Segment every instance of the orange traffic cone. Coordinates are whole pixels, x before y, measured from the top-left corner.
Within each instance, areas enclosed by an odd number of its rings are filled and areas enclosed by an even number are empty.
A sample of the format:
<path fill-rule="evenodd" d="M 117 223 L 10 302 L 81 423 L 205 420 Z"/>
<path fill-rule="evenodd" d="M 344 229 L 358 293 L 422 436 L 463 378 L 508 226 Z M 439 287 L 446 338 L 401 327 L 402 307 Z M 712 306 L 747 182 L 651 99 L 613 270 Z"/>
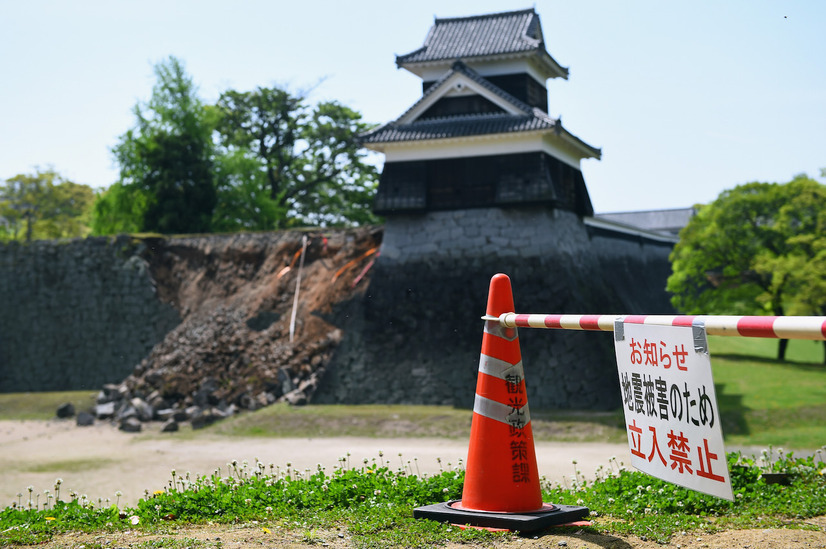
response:
<path fill-rule="evenodd" d="M 505 274 L 498 274 L 491 278 L 486 314 L 467 461 L 462 500 L 414 509 L 414 517 L 454 523 L 523 531 L 532 531 L 577 520 L 588 515 L 589 509 L 582 507 L 559 506 L 543 503 L 541 493 L 520 348 L 516 328 L 503 328 L 497 319 L 501 314 L 515 311 L 510 280 Z"/>

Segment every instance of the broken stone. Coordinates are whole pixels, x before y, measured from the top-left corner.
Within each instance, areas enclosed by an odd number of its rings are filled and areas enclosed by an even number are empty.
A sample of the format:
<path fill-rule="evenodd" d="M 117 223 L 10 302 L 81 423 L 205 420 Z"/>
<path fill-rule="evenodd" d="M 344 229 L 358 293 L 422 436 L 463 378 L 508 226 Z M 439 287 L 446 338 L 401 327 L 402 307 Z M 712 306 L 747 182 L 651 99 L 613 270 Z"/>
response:
<path fill-rule="evenodd" d="M 177 412 L 177 411 L 171 408 L 160 409 L 155 411 L 154 419 L 156 419 L 160 421 L 165 422 L 174 418 Z"/>
<path fill-rule="evenodd" d="M 202 407 L 194 405 L 185 409 L 186 417 L 187 420 L 191 420 L 202 413 Z"/>
<path fill-rule="evenodd" d="M 202 412 L 195 417 L 191 419 L 191 425 L 193 429 L 199 429 L 204 428 L 216 422 L 220 417 L 213 412 L 213 410 L 207 410 Z"/>
<path fill-rule="evenodd" d="M 133 398 L 130 402 L 131 406 L 134 408 L 139 419 L 144 422 L 151 421 L 154 415 L 154 411 L 152 407 L 145 401 L 139 398 Z"/>
<path fill-rule="evenodd" d="M 125 419 L 120 422 L 119 429 L 125 432 L 140 432 L 142 429 L 142 424 L 138 418 L 134 416 Z"/>
<path fill-rule="evenodd" d="M 115 413 L 115 402 L 111 401 L 101 404 L 97 404 L 94 408 L 94 415 L 99 419 L 107 419 L 113 417 Z"/>
<path fill-rule="evenodd" d="M 75 414 L 75 406 L 71 403 L 64 403 L 57 408 L 56 413 L 57 418 L 72 418 Z"/>
<path fill-rule="evenodd" d="M 77 426 L 88 426 L 93 425 L 95 420 L 94 415 L 88 412 L 82 411 L 77 414 L 76 422 Z"/>
<path fill-rule="evenodd" d="M 118 390 L 118 385 L 114 384 L 105 384 L 102 388 L 98 395 L 97 400 L 97 404 L 102 404 L 116 400 L 118 400 L 120 397 Z"/>
<path fill-rule="evenodd" d="M 278 378 L 281 384 L 281 392 L 285 395 L 291 392 L 295 388 L 290 377 L 289 372 L 283 368 L 278 370 Z"/>
<path fill-rule="evenodd" d="M 306 405 L 308 401 L 307 396 L 303 391 L 297 389 L 286 394 L 282 397 L 285 401 L 291 405 L 297 406 Z"/>
<path fill-rule="evenodd" d="M 245 393 L 240 396 L 238 400 L 239 406 L 243 409 L 254 411 L 260 407 L 258 402 L 248 393 Z"/>
<path fill-rule="evenodd" d="M 134 418 L 138 419 L 138 413 L 136 409 L 130 404 L 126 403 L 117 410 L 115 414 L 115 419 L 118 421 L 122 421 L 130 418 Z"/>
<path fill-rule="evenodd" d="M 163 423 L 161 428 L 161 432 L 174 432 L 179 430 L 179 424 L 173 419 L 169 419 Z"/>

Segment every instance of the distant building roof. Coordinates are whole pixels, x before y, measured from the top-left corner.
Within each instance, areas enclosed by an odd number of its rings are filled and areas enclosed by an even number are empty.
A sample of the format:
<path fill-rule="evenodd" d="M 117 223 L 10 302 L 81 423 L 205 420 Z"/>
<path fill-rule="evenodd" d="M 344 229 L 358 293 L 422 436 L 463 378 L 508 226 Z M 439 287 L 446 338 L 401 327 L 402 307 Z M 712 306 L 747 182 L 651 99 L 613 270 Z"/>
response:
<path fill-rule="evenodd" d="M 509 56 L 516 54 L 527 57 L 536 57 L 548 69 L 548 76 L 568 78 L 568 70 L 557 63 L 546 51 L 539 18 L 533 8 L 524 10 L 455 18 L 436 18 L 421 48 L 407 54 L 397 56 L 396 63 L 400 67 L 417 64 L 437 63 L 462 59 Z"/>
<path fill-rule="evenodd" d="M 605 220 L 625 225 L 670 235 L 678 235 L 681 229 L 687 225 L 689 221 L 696 213 L 696 208 L 688 208 L 657 210 L 622 212 L 595 214 L 594 219 Z"/>

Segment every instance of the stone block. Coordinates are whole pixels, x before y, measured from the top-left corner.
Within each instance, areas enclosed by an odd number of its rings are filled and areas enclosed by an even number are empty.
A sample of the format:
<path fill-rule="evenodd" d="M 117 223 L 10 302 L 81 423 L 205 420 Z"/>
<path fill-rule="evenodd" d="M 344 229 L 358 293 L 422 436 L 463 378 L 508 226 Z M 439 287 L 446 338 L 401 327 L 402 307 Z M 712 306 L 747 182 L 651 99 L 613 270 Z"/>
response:
<path fill-rule="evenodd" d="M 161 432 L 175 432 L 179 430 L 179 424 L 175 420 L 170 418 L 163 423 L 161 427 Z"/>
<path fill-rule="evenodd" d="M 103 404 L 98 404 L 93 408 L 95 417 L 98 419 L 108 419 L 113 417 L 115 413 L 115 402 L 113 401 L 102 403 Z"/>
<path fill-rule="evenodd" d="M 94 424 L 95 419 L 93 414 L 85 411 L 82 411 L 77 414 L 76 421 L 76 426 L 89 426 Z"/>
<path fill-rule="evenodd" d="M 75 416 L 75 406 L 71 403 L 64 403 L 57 408 L 56 413 L 57 418 L 70 418 Z"/>
<path fill-rule="evenodd" d="M 140 432 L 142 429 L 142 423 L 135 417 L 129 417 L 120 421 L 119 429 L 125 432 L 132 432 L 130 433 Z"/>

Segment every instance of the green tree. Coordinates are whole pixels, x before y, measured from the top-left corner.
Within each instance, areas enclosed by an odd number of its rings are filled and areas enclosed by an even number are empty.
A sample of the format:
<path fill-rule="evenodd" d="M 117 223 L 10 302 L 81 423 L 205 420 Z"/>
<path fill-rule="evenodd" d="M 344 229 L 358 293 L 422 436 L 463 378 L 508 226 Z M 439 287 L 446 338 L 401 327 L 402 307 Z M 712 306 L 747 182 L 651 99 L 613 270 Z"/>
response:
<path fill-rule="evenodd" d="M 0 187 L 0 240 L 23 240 L 83 237 L 89 233 L 89 214 L 94 198 L 94 191 L 88 186 L 75 183 L 64 178 L 53 170 L 39 170 L 33 175 L 20 174 L 6 180 Z"/>
<path fill-rule="evenodd" d="M 121 183 L 117 182 L 104 191 L 98 194 L 94 203 L 91 216 L 91 227 L 93 235 L 106 235 L 141 232 L 148 201 L 147 194 L 139 188 L 125 186 Z"/>
<path fill-rule="evenodd" d="M 224 169 L 219 184 L 222 206 L 216 212 L 216 218 L 221 217 L 230 224 L 241 217 L 231 212 L 247 211 L 256 214 L 247 220 L 256 228 L 269 229 L 298 224 L 332 225 L 373 223 L 377 221 L 370 208 L 371 198 L 377 183 L 377 172 L 374 166 L 368 164 L 358 142 L 358 135 L 370 127 L 361 120 L 361 114 L 336 102 L 323 102 L 312 108 L 307 105 L 305 97 L 276 88 L 258 88 L 250 92 L 228 91 L 221 95 L 213 111 L 220 145 L 224 153 Z"/>
<path fill-rule="evenodd" d="M 122 226 L 133 227 L 136 216 L 140 216 L 140 230 L 164 233 L 187 233 L 208 231 L 217 199 L 213 162 L 212 130 L 208 122 L 204 105 L 198 97 L 196 88 L 178 58 L 171 57 L 154 67 L 156 82 L 149 103 L 135 105 L 136 126 L 121 136 L 113 152 L 120 169 L 119 188 L 100 197 L 106 202 L 96 209 L 96 231 L 105 231 L 119 224 L 111 222 L 121 212 L 129 219 Z"/>
<path fill-rule="evenodd" d="M 672 274 L 667 281 L 667 290 L 673 294 L 672 303 L 679 310 L 688 314 L 767 314 L 781 316 L 789 312 L 795 314 L 823 314 L 826 310 L 826 231 L 826 187 L 804 176 L 799 176 L 786 184 L 764 183 L 749 183 L 724 192 L 711 204 L 698 207 L 698 213 L 680 233 L 680 240 L 671 254 Z M 780 340 L 778 347 L 778 360 L 784 360 L 787 340 Z"/>

